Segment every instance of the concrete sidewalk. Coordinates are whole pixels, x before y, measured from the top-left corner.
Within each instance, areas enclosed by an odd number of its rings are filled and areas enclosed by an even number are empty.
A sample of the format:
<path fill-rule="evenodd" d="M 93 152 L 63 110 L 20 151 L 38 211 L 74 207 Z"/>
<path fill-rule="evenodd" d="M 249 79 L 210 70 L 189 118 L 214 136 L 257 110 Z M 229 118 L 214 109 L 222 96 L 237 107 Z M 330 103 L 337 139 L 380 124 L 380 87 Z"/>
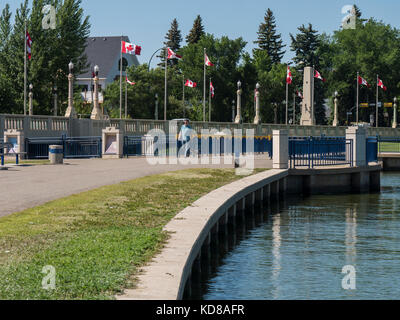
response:
<path fill-rule="evenodd" d="M 184 165 L 180 164 L 176 165 L 150 165 L 145 158 L 132 158 L 128 159 L 103 160 L 101 159 L 75 160 L 65 160 L 64 165 L 53 166 L 49 165 L 17 166 L 19 167 L 9 166 L 9 170 L 4 170 L 0 171 L 0 217 L 45 203 L 60 198 L 97 188 L 102 186 L 116 184 L 123 181 L 126 181 L 145 176 L 167 172 L 192 168 L 233 168 L 233 165 Z M 271 161 L 266 154 L 255 156 L 255 168 L 272 168 L 272 159 Z"/>

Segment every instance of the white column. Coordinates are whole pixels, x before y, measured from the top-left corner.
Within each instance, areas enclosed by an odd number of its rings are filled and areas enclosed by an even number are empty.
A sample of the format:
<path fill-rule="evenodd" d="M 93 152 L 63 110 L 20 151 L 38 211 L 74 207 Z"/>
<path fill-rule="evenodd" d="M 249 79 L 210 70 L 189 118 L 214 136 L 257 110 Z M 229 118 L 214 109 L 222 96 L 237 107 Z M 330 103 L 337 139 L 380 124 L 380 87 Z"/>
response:
<path fill-rule="evenodd" d="M 273 168 L 276 169 L 287 169 L 288 167 L 288 144 L 289 146 L 288 139 L 288 130 L 273 130 Z"/>
<path fill-rule="evenodd" d="M 239 88 L 237 92 L 237 114 L 235 119 L 235 123 L 241 123 L 242 119 L 241 114 L 241 98 L 242 90 Z"/>
<path fill-rule="evenodd" d="M 77 118 L 77 115 L 73 105 L 73 74 L 70 73 L 68 76 L 69 87 L 68 90 L 68 106 L 65 115 L 65 117 L 68 117 Z"/>
<path fill-rule="evenodd" d="M 337 97 L 335 97 L 334 102 L 334 115 L 333 126 L 335 126 L 335 128 L 338 124 L 338 109 L 337 104 L 338 100 Z"/>
<path fill-rule="evenodd" d="M 353 161 L 353 166 L 366 166 L 366 139 L 367 133 L 365 128 L 363 127 L 353 126 L 355 127 L 350 127 L 346 129 L 346 139 L 348 140 L 352 140 L 353 146 L 352 145 Z M 346 150 L 347 153 L 350 150 Z"/>

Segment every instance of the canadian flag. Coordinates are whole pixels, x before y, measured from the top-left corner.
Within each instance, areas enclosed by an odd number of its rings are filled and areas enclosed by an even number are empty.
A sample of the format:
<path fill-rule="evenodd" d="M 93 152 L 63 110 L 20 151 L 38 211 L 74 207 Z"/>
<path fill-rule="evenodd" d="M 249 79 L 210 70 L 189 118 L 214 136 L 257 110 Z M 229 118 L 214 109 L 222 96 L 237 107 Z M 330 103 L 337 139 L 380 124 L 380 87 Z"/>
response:
<path fill-rule="evenodd" d="M 185 86 L 193 88 L 195 88 L 197 85 L 198 84 L 190 80 L 187 80 L 185 84 Z"/>
<path fill-rule="evenodd" d="M 212 98 L 214 98 L 214 88 L 212 83 L 210 80 L 210 90 Z"/>
<path fill-rule="evenodd" d="M 300 91 L 296 91 L 296 94 L 299 98 L 303 99 L 303 96 L 301 92 Z"/>
<path fill-rule="evenodd" d="M 323 81 L 324 82 L 326 82 L 326 79 L 322 77 L 320 73 L 316 70 L 315 69 L 315 73 L 314 77 Z"/>
<path fill-rule="evenodd" d="M 136 84 L 135 82 L 129 80 L 127 76 L 126 78 L 126 82 L 131 85 L 132 85 L 132 86 Z"/>
<path fill-rule="evenodd" d="M 167 59 L 182 59 L 182 56 L 178 55 L 173 51 L 169 48 L 168 49 L 168 55 Z"/>
<path fill-rule="evenodd" d="M 205 65 L 208 66 L 214 66 L 214 65 L 209 59 L 206 53 L 205 55 Z"/>
<path fill-rule="evenodd" d="M 378 78 L 378 86 L 381 87 L 385 92 L 387 89 L 386 85 L 385 87 L 381 79 Z"/>
<path fill-rule="evenodd" d="M 289 65 L 288 67 L 287 65 L 287 74 L 286 83 L 288 84 L 292 84 L 292 75 L 290 69 Z"/>
<path fill-rule="evenodd" d="M 26 36 L 27 50 L 27 54 L 30 61 L 31 59 L 31 51 L 32 41 L 30 35 L 28 31 L 26 31 Z"/>
<path fill-rule="evenodd" d="M 134 55 L 140 55 L 141 53 L 141 47 L 134 44 L 123 41 L 122 42 L 122 46 L 121 44 L 122 49 L 122 53 Z"/>
<path fill-rule="evenodd" d="M 368 87 L 369 89 L 370 85 L 366 80 L 360 76 L 358 76 L 358 84 L 364 85 Z"/>

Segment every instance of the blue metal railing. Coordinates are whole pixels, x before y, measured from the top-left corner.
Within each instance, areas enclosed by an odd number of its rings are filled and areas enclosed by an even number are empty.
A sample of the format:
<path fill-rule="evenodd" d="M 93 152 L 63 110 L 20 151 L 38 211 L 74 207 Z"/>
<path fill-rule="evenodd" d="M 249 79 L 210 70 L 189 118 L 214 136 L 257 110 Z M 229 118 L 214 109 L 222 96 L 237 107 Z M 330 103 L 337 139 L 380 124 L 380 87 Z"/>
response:
<path fill-rule="evenodd" d="M 318 166 L 353 165 L 353 140 L 348 140 L 342 137 L 289 137 L 289 160 L 290 168 L 302 167 L 313 168 Z"/>
<path fill-rule="evenodd" d="M 382 137 L 378 136 L 377 138 L 378 142 L 378 153 L 400 153 L 400 137 Z"/>
<path fill-rule="evenodd" d="M 49 145 L 63 145 L 63 150 L 64 158 L 94 158 L 101 157 L 102 140 L 101 137 L 83 137 L 75 138 L 63 136 L 61 138 L 57 137 L 31 138 L 25 138 L 25 151 L 26 149 L 28 159 L 48 159 Z"/>

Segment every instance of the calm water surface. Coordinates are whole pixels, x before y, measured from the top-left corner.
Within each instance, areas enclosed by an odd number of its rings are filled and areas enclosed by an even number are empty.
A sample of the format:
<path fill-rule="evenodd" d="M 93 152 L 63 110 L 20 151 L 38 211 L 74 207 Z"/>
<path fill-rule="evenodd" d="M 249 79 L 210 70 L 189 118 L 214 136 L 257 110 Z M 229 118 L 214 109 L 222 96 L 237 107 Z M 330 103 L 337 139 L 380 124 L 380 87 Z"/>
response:
<path fill-rule="evenodd" d="M 247 222 L 242 235 L 237 236 L 228 251 L 213 259 L 214 266 L 207 279 L 202 279 L 198 289 L 194 288 L 194 298 L 211 299 L 400 299 L 400 173 L 382 174 L 382 193 L 362 195 L 333 195 L 313 196 L 301 199 L 290 199 L 274 208 L 270 208 L 270 214 L 260 218 L 262 222 Z M 356 290 L 346 290 L 342 289 L 342 268 L 346 265 L 354 265 L 356 272 Z"/>

